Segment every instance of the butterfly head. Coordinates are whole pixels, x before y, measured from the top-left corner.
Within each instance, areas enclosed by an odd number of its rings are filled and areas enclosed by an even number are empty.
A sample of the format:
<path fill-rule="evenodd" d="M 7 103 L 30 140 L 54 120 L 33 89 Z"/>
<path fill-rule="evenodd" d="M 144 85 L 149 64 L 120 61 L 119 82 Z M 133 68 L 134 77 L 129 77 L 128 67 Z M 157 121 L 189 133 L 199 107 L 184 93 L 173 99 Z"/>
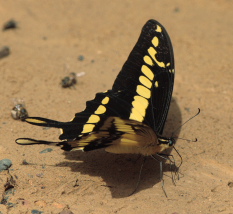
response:
<path fill-rule="evenodd" d="M 170 147 L 173 147 L 174 146 L 176 141 L 175 138 L 171 137 L 171 138 L 160 137 L 159 135 L 158 140 L 158 144 L 161 148 L 161 152 L 162 151 Z"/>

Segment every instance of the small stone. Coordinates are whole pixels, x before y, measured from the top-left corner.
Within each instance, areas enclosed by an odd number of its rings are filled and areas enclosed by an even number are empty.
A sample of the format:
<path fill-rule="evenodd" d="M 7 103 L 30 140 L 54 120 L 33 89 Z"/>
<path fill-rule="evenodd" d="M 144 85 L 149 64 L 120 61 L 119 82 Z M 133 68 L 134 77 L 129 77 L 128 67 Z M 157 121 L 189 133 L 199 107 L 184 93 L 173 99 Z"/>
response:
<path fill-rule="evenodd" d="M 228 185 L 231 189 L 233 186 L 233 182 L 228 182 Z"/>
<path fill-rule="evenodd" d="M 22 161 L 22 165 L 29 165 L 29 164 L 25 159 Z"/>
<path fill-rule="evenodd" d="M 84 60 L 84 56 L 82 55 L 81 54 L 78 58 L 79 61 L 83 61 Z"/>
<path fill-rule="evenodd" d="M 2 46 L 4 47 L 0 48 L 0 59 L 5 57 L 9 55 L 10 53 L 10 48 L 7 46 Z"/>
<path fill-rule="evenodd" d="M 37 210 L 35 210 L 35 209 L 31 211 L 31 214 L 42 214 L 44 212 Z"/>
<path fill-rule="evenodd" d="M 16 21 L 12 19 L 12 20 L 7 21 L 4 25 L 3 27 L 3 31 L 10 29 L 14 29 L 17 28 L 17 22 Z"/>
<path fill-rule="evenodd" d="M 179 7 L 175 7 L 177 8 L 174 8 L 174 12 L 180 12 L 180 8 Z"/>
<path fill-rule="evenodd" d="M 41 178 L 45 175 L 43 173 L 40 173 L 36 174 L 36 176 Z"/>
<path fill-rule="evenodd" d="M 23 121 L 28 117 L 28 113 L 26 109 L 24 104 L 20 103 L 19 103 L 15 105 L 11 111 L 11 115 L 13 119 L 17 120 L 21 120 Z"/>
<path fill-rule="evenodd" d="M 40 152 L 41 154 L 44 153 L 52 152 L 54 150 L 50 148 L 46 148 L 48 149 L 45 149 Z"/>
<path fill-rule="evenodd" d="M 2 159 L 4 160 L 0 160 L 0 172 L 4 170 L 6 170 L 10 168 L 12 164 L 12 161 L 9 159 Z"/>

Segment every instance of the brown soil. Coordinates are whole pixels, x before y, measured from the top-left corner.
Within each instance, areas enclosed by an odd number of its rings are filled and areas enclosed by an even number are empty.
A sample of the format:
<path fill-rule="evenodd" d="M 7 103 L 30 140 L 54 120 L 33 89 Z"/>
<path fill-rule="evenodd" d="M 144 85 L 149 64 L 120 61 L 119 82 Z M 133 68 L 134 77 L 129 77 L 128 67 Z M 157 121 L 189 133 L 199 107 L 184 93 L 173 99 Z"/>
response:
<path fill-rule="evenodd" d="M 0 26 L 12 18 L 18 22 L 18 28 L 0 32 L 0 46 L 9 46 L 11 51 L 10 55 L 0 59 L 1 82 L 0 87 L 1 112 L 0 123 L 0 160 L 7 158 L 12 160 L 13 164 L 9 171 L 0 172 L 0 194 L 4 199 L 0 205 L 0 213 L 8 214 L 30 213 L 34 210 L 57 214 L 67 209 L 75 213 L 166 213 L 171 214 L 194 213 L 233 213 L 233 151 L 232 147 L 233 95 L 232 49 L 233 45 L 233 5 L 231 0 L 193 1 L 164 1 L 160 0 L 128 1 L 88 1 L 60 0 L 56 1 L 0 0 Z M 57 147 L 43 145 L 21 146 L 14 143 L 17 137 L 29 137 L 56 141 L 59 134 L 57 130 L 51 129 L 47 130 L 12 119 L 10 112 L 14 105 L 13 98 L 23 99 L 30 116 L 39 116 L 67 122 L 78 112 L 84 109 L 86 101 L 92 99 L 96 93 L 111 88 L 113 82 L 132 48 L 137 40 L 142 27 L 147 20 L 152 18 L 157 20 L 165 26 L 171 38 L 174 47 L 176 66 L 176 74 L 172 105 L 169 114 L 165 135 L 169 136 L 183 122 L 194 115 L 200 107 L 201 114 L 182 128 L 178 137 L 192 139 L 199 138 L 197 143 L 178 140 L 176 147 L 183 159 L 180 179 L 173 186 L 168 165 L 164 167 L 164 184 L 168 197 L 164 195 L 159 178 L 159 164 L 149 158 L 145 163 L 139 188 L 134 195 L 127 197 L 135 187 L 142 159 L 132 155 L 114 155 L 101 150 L 87 153 L 77 152 L 64 152 Z M 65 89 L 59 85 L 61 79 L 71 72 L 86 72 L 85 76 L 79 78 L 75 88 Z M 45 148 L 53 148 L 52 152 L 40 154 Z M 80 55 L 85 56 L 83 61 L 77 60 Z M 177 163 L 180 160 L 173 150 Z M 13 192 L 5 191 L 10 187 Z"/>

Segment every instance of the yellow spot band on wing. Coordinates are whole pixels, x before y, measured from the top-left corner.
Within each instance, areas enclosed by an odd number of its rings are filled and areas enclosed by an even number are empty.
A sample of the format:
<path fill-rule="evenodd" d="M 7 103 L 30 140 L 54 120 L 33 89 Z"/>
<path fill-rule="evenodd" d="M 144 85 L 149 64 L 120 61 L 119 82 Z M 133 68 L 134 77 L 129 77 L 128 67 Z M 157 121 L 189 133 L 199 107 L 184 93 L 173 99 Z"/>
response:
<path fill-rule="evenodd" d="M 100 118 L 98 115 L 91 115 L 88 120 L 87 123 L 95 123 L 99 122 Z"/>
<path fill-rule="evenodd" d="M 143 59 L 145 63 L 151 66 L 155 65 L 154 64 L 151 58 L 147 55 L 145 55 Z"/>
<path fill-rule="evenodd" d="M 152 71 L 150 70 L 151 69 L 146 66 L 146 65 L 142 65 L 141 70 L 145 76 L 146 76 L 151 80 L 155 79 L 154 78 L 154 75 Z"/>
<path fill-rule="evenodd" d="M 138 109 L 133 108 L 131 114 L 130 113 L 130 118 L 129 119 L 135 120 L 141 122 L 145 119 L 144 118 L 137 110 Z"/>
<path fill-rule="evenodd" d="M 154 31 L 158 32 L 162 32 L 162 28 L 158 25 L 157 24 L 157 29 Z"/>
<path fill-rule="evenodd" d="M 42 120 L 32 118 L 28 118 L 26 119 L 25 120 L 25 121 L 31 123 L 35 123 L 46 124 L 48 123 Z"/>
<path fill-rule="evenodd" d="M 134 97 L 134 101 L 132 102 L 136 102 L 140 104 L 140 108 L 142 108 L 146 109 L 147 108 L 149 103 L 147 99 L 143 97 L 137 95 L 135 96 Z"/>
<path fill-rule="evenodd" d="M 102 105 L 100 105 L 94 113 L 97 114 L 102 114 L 106 112 L 106 107 Z"/>
<path fill-rule="evenodd" d="M 158 66 L 166 68 L 165 67 L 165 66 L 164 62 L 160 62 L 156 59 L 155 54 L 156 56 L 157 52 L 153 47 L 150 47 L 148 50 L 148 52 L 153 60 L 155 61 Z"/>
<path fill-rule="evenodd" d="M 92 132 L 95 126 L 94 124 L 86 124 L 83 126 L 83 130 L 82 133 L 87 133 Z"/>
<path fill-rule="evenodd" d="M 154 47 L 157 47 L 159 43 L 159 39 L 155 36 L 152 40 L 152 45 L 153 43 Z"/>
<path fill-rule="evenodd" d="M 101 103 L 103 104 L 107 104 L 109 101 L 109 97 L 105 97 L 102 101 Z"/>
<path fill-rule="evenodd" d="M 150 89 L 152 87 L 152 83 L 149 79 L 144 76 L 140 76 L 139 79 L 140 82 L 145 86 Z"/>
<path fill-rule="evenodd" d="M 148 99 L 151 97 L 151 91 L 147 88 L 141 85 L 138 85 L 136 91 L 138 94 Z"/>
<path fill-rule="evenodd" d="M 132 111 L 129 118 L 130 119 L 142 122 L 144 119 L 146 112 L 146 110 L 149 104 L 148 100 L 146 98 L 136 95 L 138 96 L 134 96 L 134 101 L 132 103 L 132 107 L 133 105 Z"/>

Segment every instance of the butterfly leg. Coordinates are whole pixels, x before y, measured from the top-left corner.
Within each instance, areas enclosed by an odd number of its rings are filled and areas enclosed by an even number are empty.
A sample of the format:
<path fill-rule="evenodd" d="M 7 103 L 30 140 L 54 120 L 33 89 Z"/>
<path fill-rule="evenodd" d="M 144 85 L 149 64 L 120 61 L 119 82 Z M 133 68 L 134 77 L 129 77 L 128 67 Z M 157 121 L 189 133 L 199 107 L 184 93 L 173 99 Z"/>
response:
<path fill-rule="evenodd" d="M 167 196 L 164 185 L 163 172 L 163 162 L 157 158 L 153 155 L 150 156 L 156 161 L 159 162 L 160 166 L 160 179 L 162 183 L 162 188 L 165 195 L 167 198 Z M 156 154 L 157 156 L 161 157 L 163 157 L 158 154 Z"/>
<path fill-rule="evenodd" d="M 143 159 L 140 169 L 138 178 L 135 189 L 134 188 L 133 192 L 129 194 L 129 196 L 133 195 L 136 191 L 137 190 L 141 180 L 141 176 L 143 167 L 146 159 L 146 158 L 144 155 Z"/>
<path fill-rule="evenodd" d="M 170 163 L 170 170 L 173 184 L 176 185 L 176 176 L 178 181 L 179 179 L 179 169 L 176 165 L 175 160 L 173 155 L 170 155 L 161 153 L 157 155 L 159 156 L 159 157 L 169 161 Z"/>

